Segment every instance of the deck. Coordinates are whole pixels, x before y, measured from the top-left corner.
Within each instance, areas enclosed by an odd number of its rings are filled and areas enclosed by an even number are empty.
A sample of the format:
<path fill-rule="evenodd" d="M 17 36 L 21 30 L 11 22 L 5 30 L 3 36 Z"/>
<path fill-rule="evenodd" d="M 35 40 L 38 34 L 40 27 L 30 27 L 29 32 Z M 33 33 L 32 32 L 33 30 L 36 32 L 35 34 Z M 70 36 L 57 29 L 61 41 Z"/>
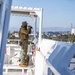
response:
<path fill-rule="evenodd" d="M 34 66 L 30 65 L 27 67 L 21 67 L 17 65 L 10 65 L 6 64 L 8 65 L 4 65 L 3 70 L 3 75 L 34 75 Z"/>
<path fill-rule="evenodd" d="M 26 73 L 16 72 L 11 72 L 7 73 L 3 73 L 3 75 L 28 75 Z"/>

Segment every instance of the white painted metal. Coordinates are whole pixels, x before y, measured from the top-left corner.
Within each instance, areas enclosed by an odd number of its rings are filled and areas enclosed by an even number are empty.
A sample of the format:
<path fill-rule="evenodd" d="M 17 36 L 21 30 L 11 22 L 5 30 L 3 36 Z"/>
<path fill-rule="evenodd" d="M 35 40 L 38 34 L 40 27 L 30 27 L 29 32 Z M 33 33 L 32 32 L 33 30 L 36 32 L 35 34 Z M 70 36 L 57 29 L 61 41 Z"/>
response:
<path fill-rule="evenodd" d="M 39 37 L 38 44 L 39 44 L 38 47 L 40 45 L 42 37 L 42 26 L 43 14 L 43 10 L 44 9 L 40 8 L 40 11 L 35 11 L 39 18 Z"/>
<path fill-rule="evenodd" d="M 40 45 L 42 37 L 42 19 L 43 15 L 42 17 L 43 13 L 43 9 L 41 7 L 41 10 L 39 14 L 40 21 L 39 28 L 39 42 L 38 40 L 39 44 Z"/>
<path fill-rule="evenodd" d="M 48 40 L 42 39 L 42 40 L 39 46 L 40 47 L 40 51 L 36 51 L 35 64 L 35 75 L 44 75 L 44 65 L 46 67 L 44 63 L 45 61 L 43 56 L 46 56 L 49 50 L 51 49 L 53 51 L 52 47 L 55 43 L 55 41 Z M 41 50 L 42 53 L 40 53 Z M 49 55 L 50 55 L 50 54 L 49 53 Z"/>
<path fill-rule="evenodd" d="M 43 68 L 44 64 L 44 59 L 40 53 L 38 52 L 40 51 L 36 51 L 35 64 L 35 75 L 44 75 L 44 66 Z"/>
<path fill-rule="evenodd" d="M 6 73 L 3 73 L 3 75 L 27 75 L 27 73 L 15 72 L 10 72 Z"/>
<path fill-rule="evenodd" d="M 75 52 L 75 43 L 61 42 L 51 40 L 43 39 L 41 42 L 40 46 L 38 47 L 40 47 L 40 51 L 36 51 L 36 57 L 35 66 L 36 64 L 35 69 L 35 75 L 39 75 L 37 74 L 43 75 L 47 75 L 45 74 L 49 75 L 48 71 L 44 69 L 48 69 L 49 70 L 50 69 L 54 75 L 74 75 L 74 73 L 71 73 L 73 72 L 69 70 L 68 67 L 69 64 Z M 43 63 L 46 62 L 46 64 Z M 43 60 L 46 59 L 45 61 Z M 41 57 L 42 56 L 44 57 Z M 45 71 L 47 72 L 44 72 Z"/>
<path fill-rule="evenodd" d="M 51 65 L 51 63 L 48 62 L 48 60 L 45 60 L 46 63 L 45 68 L 47 64 L 47 69 L 49 68 L 51 72 L 50 73 L 52 73 L 53 72 L 54 75 L 62 75 Z M 48 75 L 48 71 L 47 71 L 47 75 Z M 45 71 L 45 70 L 44 70 Z M 45 72 L 46 73 L 46 72 Z"/>
<path fill-rule="evenodd" d="M 36 30 L 37 28 L 36 27 L 37 17 L 34 17 L 34 37 L 36 40 Z"/>
<path fill-rule="evenodd" d="M 32 73 L 34 67 L 33 66 L 23 67 L 18 66 L 20 65 L 16 65 L 6 64 L 8 65 L 4 65 L 3 68 L 5 70 L 5 74 L 6 72 L 7 74 L 9 69 L 13 70 L 11 69 L 17 70 L 21 70 L 22 75 L 24 72 L 25 74 L 24 70 L 31 70 Z"/>

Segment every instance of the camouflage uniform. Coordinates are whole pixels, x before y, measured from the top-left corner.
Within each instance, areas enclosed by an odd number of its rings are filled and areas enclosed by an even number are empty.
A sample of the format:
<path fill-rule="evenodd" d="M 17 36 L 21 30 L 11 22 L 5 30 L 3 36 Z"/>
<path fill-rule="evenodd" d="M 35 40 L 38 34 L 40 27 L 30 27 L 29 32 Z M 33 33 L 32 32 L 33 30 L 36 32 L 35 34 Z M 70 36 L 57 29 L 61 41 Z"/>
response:
<path fill-rule="evenodd" d="M 28 42 L 29 35 L 28 37 L 29 31 L 31 31 L 31 27 L 29 30 L 29 27 L 27 31 L 27 22 L 23 22 L 19 32 L 19 36 L 20 38 L 22 51 L 21 60 L 21 64 L 20 65 L 21 67 L 28 66 L 29 60 L 29 56 L 27 54 Z"/>

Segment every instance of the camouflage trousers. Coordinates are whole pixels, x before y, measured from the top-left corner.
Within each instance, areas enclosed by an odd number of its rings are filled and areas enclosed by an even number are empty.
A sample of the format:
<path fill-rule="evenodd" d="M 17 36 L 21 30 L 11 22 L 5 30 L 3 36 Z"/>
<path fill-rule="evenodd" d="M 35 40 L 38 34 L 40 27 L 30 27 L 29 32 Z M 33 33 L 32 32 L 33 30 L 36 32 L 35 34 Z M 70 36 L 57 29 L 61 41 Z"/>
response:
<path fill-rule="evenodd" d="M 29 59 L 27 57 L 27 53 L 28 45 L 28 41 L 26 40 L 27 41 L 22 41 L 22 47 L 21 45 L 22 49 L 21 60 L 21 64 L 25 64 L 28 65 L 29 61 L 28 62 Z"/>

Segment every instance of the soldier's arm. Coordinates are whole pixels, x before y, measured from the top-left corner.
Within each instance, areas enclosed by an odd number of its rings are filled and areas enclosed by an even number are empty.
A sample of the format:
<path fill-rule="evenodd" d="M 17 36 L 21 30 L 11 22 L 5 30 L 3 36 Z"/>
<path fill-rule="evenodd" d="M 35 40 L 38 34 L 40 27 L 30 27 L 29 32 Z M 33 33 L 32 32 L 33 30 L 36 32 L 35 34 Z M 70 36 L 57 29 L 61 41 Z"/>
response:
<path fill-rule="evenodd" d="M 28 31 L 28 34 L 31 34 L 31 29 L 26 30 Z"/>
<path fill-rule="evenodd" d="M 21 28 L 21 33 L 26 34 L 28 34 L 28 31 L 23 28 Z"/>
<path fill-rule="evenodd" d="M 28 30 L 27 28 L 28 34 L 32 34 L 31 33 L 32 26 L 28 26 Z"/>

